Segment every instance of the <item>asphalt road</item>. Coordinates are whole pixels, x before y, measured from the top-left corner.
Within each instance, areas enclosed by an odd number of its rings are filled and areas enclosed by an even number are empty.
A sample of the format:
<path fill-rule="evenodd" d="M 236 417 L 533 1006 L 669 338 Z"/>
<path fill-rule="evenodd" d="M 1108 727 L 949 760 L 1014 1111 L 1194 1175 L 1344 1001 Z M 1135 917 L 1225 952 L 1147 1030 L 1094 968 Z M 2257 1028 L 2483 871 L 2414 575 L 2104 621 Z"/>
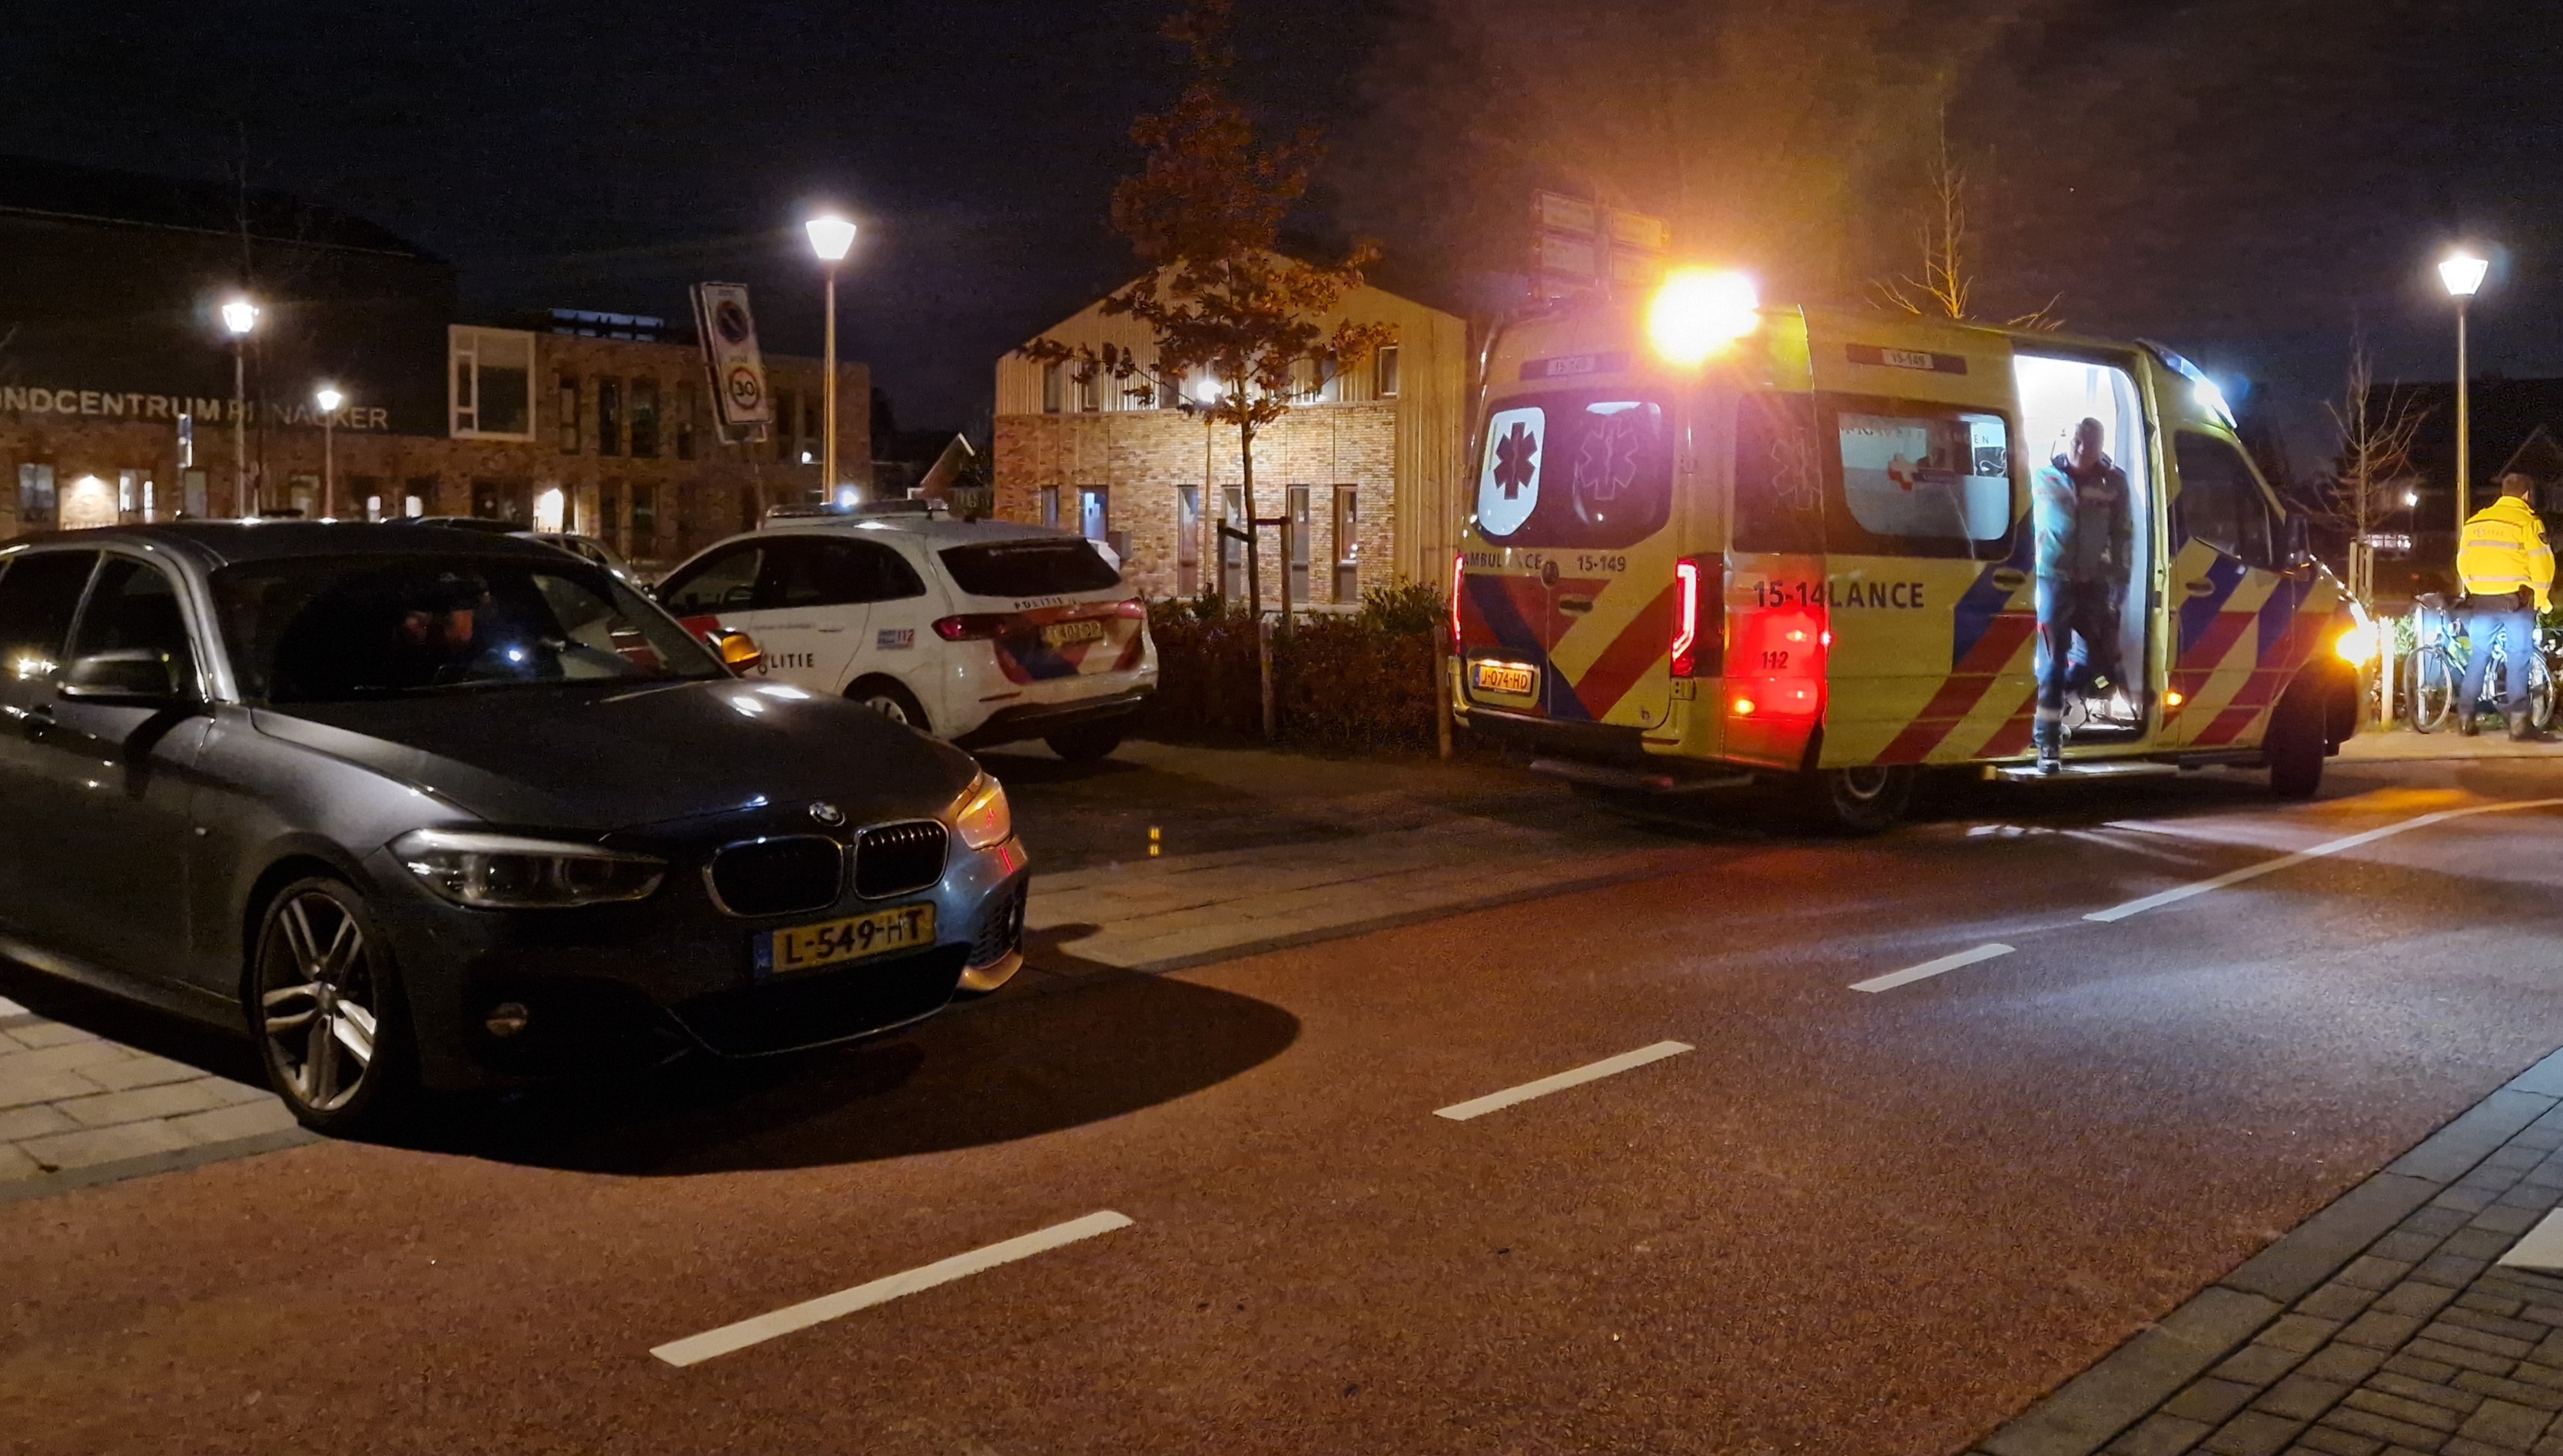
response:
<path fill-rule="evenodd" d="M 1856 844 L 1795 839 L 1714 812 L 1665 832 L 1678 851 L 1665 875 L 1204 968 L 978 1004 L 901 1038 L 800 1063 L 475 1110 L 418 1148 L 325 1144 L 0 1208 L 0 1450 L 27 1451 L 1673 1452 L 1949 1453 L 1960 1448 L 2563 1041 L 2563 807 L 2506 809 L 2416 825 L 2109 922 L 2086 915 L 2435 813 L 2563 798 L 2563 769 L 2406 764 L 2341 774 L 2320 803 L 2278 807 L 2243 777 L 1970 794 L 1915 827 Z M 652 1350 L 1104 1211 L 1084 1237 L 684 1365 Z M 1657 1059 L 1463 1120 L 1436 1111 L 1646 1047 Z M 2009 951 L 1873 993 L 1852 985 L 1996 944 Z"/>

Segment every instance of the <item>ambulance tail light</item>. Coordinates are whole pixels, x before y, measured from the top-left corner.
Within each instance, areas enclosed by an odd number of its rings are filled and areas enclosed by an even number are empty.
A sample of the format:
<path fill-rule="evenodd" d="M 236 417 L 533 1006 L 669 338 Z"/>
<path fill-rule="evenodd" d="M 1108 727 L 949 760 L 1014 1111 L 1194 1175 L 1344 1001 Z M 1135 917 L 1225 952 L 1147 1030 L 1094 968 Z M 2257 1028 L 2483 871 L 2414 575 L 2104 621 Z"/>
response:
<path fill-rule="evenodd" d="M 1673 678 L 1715 678 L 1724 671 L 1724 621 L 1723 558 L 1684 558 L 1676 563 L 1670 654 Z"/>
<path fill-rule="evenodd" d="M 1456 552 L 1451 577 L 1450 612 L 1451 648 L 1455 654 L 1462 650 L 1462 591 L 1464 583 L 1465 552 Z"/>

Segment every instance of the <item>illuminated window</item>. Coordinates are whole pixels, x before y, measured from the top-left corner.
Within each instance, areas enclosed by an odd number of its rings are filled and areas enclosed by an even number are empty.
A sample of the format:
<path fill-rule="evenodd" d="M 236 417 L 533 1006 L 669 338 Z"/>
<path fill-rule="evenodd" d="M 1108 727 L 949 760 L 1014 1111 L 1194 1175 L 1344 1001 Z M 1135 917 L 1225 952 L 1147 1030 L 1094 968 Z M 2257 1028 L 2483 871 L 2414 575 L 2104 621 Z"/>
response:
<path fill-rule="evenodd" d="M 602 455 L 620 455 L 623 448 L 623 384 L 619 379 L 601 378 L 596 383 L 596 439 L 597 453 Z"/>
<path fill-rule="evenodd" d="M 630 387 L 630 455 L 638 458 L 649 458 L 658 456 L 660 433 L 658 384 L 654 379 L 639 378 L 632 381 Z"/>
<path fill-rule="evenodd" d="M 580 420 L 581 389 L 578 377 L 564 374 L 558 378 L 557 393 L 558 429 L 560 454 L 577 455 L 581 449 Z"/>
<path fill-rule="evenodd" d="M 18 466 L 17 518 L 20 529 L 26 531 L 52 528 L 56 524 L 59 510 L 55 466 L 50 463 L 25 462 Z"/>
<path fill-rule="evenodd" d="M 1382 399 L 1397 398 L 1400 392 L 1400 351 L 1397 345 L 1388 345 L 1379 350 L 1374 361 L 1376 397 Z"/>

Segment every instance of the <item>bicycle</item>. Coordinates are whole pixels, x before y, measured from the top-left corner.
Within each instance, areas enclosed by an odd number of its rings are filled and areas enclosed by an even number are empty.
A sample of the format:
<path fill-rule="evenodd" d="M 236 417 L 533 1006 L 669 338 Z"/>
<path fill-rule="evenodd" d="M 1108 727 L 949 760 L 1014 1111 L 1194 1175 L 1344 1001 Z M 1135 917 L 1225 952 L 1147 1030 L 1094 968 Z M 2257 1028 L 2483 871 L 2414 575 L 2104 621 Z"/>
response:
<path fill-rule="evenodd" d="M 2415 731 L 2428 734 L 2449 723 L 2462 688 L 2467 656 L 2459 654 L 2456 644 L 2465 636 L 2440 594 L 2425 594 L 2416 600 L 2415 622 L 2416 645 L 2410 656 L 2406 700 L 2410 707 L 2410 722 Z M 2529 717 L 2539 731 L 2551 727 L 2555 712 L 2554 676 L 2547 658 L 2554 649 L 2552 635 L 2539 628 L 2529 672 Z M 2471 713 L 2480 714 L 2487 703 L 2497 707 L 2506 677 L 2505 650 L 2497 646 L 2482 679 L 2482 693 L 2470 707 Z"/>

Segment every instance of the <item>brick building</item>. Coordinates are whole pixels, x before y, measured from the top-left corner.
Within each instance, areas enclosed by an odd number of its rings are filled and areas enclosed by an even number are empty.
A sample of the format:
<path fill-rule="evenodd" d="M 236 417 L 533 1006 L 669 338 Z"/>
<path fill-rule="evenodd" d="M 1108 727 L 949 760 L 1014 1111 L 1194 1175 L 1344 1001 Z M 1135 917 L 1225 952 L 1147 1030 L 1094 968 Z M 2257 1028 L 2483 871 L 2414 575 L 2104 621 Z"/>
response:
<path fill-rule="evenodd" d="M 1398 343 L 1379 357 L 1330 379 L 1309 367 L 1309 398 L 1256 437 L 1256 514 L 1292 519 L 1291 599 L 1320 609 L 1357 603 L 1366 588 L 1408 578 L 1439 582 L 1446 576 L 1466 503 L 1459 489 L 1467 422 L 1468 328 L 1461 318 L 1367 285 L 1346 295 L 1337 317 L 1395 325 Z M 1173 397 L 1132 400 L 1107 379 L 1081 383 L 1074 370 L 1008 356 L 997 363 L 994 455 L 997 515 L 1077 529 L 1119 550 L 1129 580 L 1151 596 L 1188 597 L 1209 589 L 1244 596 L 1244 549 L 1216 534 L 1219 522 L 1245 518 L 1237 431 L 1209 426 L 1178 409 Z M 1042 338 L 1150 352 L 1151 340 L 1132 320 L 1102 315 L 1099 301 L 1043 333 Z M 1281 532 L 1268 526 L 1261 536 L 1267 606 L 1280 603 Z"/>
<path fill-rule="evenodd" d="M 333 458 L 335 513 L 474 515 L 600 535 L 647 565 L 671 563 L 704 542 L 752 525 L 762 505 L 820 497 L 822 365 L 816 360 L 767 356 L 779 427 L 761 444 L 722 444 L 712 420 L 698 351 L 659 319 L 559 310 L 494 326 L 457 323 L 452 268 L 368 223 L 278 195 L 31 161 L 0 158 L 0 538 L 52 528 L 286 509 L 321 514 L 324 451 Z M 869 370 L 840 365 L 842 459 L 869 459 Z M 221 301 L 247 292 L 263 312 L 241 355 L 244 388 L 236 405 L 233 349 L 216 316 Z M 325 433 L 313 392 L 325 381 L 344 395 Z M 192 431 L 192 460 L 182 462 L 181 429 Z"/>

